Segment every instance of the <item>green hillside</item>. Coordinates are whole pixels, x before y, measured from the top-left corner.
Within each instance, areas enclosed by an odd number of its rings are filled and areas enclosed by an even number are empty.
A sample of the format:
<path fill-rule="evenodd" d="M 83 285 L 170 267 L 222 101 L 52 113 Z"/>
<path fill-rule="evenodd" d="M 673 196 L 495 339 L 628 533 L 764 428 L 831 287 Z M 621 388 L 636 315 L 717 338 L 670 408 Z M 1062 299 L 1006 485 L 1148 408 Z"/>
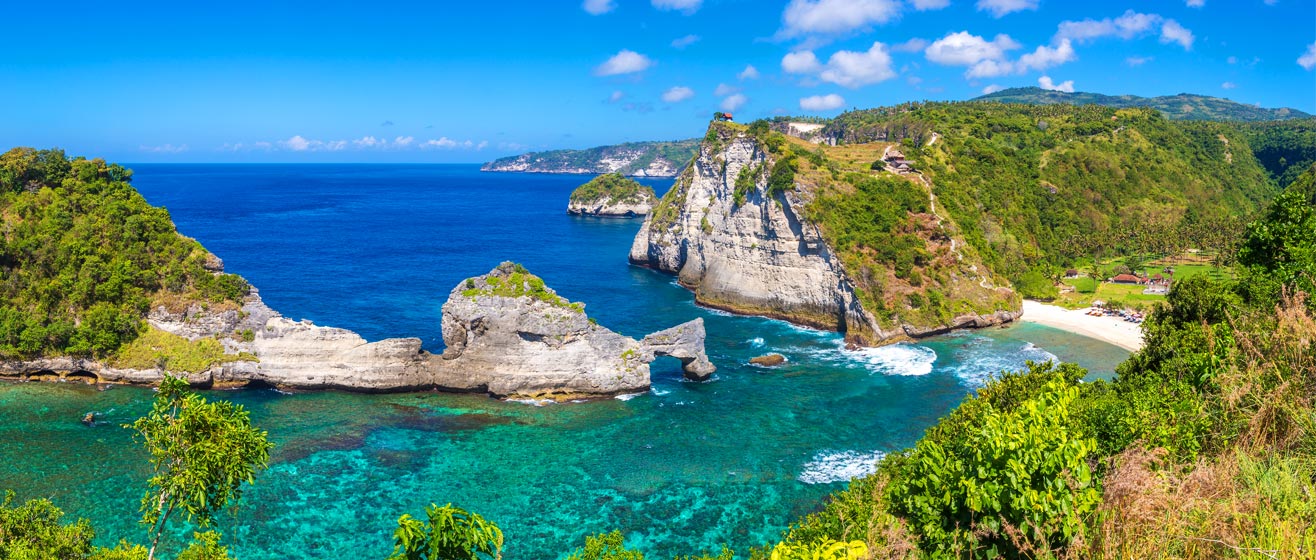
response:
<path fill-rule="evenodd" d="M 240 277 L 216 272 L 219 263 L 196 241 L 178 234 L 166 210 L 149 205 L 130 184 L 132 171 L 99 159 L 67 158 L 62 151 L 16 148 L 0 155 L 0 359 L 23 359 L 46 356 L 114 357 L 147 331 L 145 317 L 152 306 L 185 307 L 191 303 L 236 307 L 248 288 Z"/>
<path fill-rule="evenodd" d="M 992 101 L 1001 103 L 1095 105 L 1118 108 L 1130 108 L 1143 107 L 1158 110 L 1169 119 L 1180 120 L 1256 121 L 1280 120 L 1313 117 L 1304 112 L 1288 108 L 1268 109 L 1220 98 L 1185 93 L 1147 98 L 1133 95 L 1120 95 L 1116 96 L 1085 92 L 1064 92 L 1031 87 L 1007 89 L 977 97 L 971 101 Z"/>
<path fill-rule="evenodd" d="M 1051 285 L 1041 277 L 1054 277 L 1057 269 L 1085 258 L 1138 253 L 1169 253 L 1188 248 L 1215 248 L 1277 193 L 1278 188 L 1252 152 L 1247 134 L 1231 124 L 1199 121 L 1172 121 L 1151 109 L 1117 109 L 1092 105 L 1024 105 L 980 102 L 914 104 L 842 113 L 824 131 L 845 145 L 879 141 L 899 142 L 908 158 L 932 182 L 934 191 L 965 237 L 995 273 L 1004 275 L 1028 296 L 1040 296 Z"/>

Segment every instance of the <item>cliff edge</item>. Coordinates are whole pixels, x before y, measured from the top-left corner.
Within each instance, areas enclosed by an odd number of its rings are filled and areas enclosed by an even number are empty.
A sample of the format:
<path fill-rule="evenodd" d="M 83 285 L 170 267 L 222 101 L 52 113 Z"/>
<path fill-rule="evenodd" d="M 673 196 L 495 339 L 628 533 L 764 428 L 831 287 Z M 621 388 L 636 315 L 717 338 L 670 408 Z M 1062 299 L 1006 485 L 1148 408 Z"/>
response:
<path fill-rule="evenodd" d="M 852 345 L 873 345 L 942 333 L 955 328 L 987 326 L 1013 320 L 1019 316 L 1019 300 L 1008 288 L 996 287 L 973 256 L 962 251 L 953 224 L 930 208 L 931 193 L 914 178 L 872 168 L 872 162 L 881 158 L 883 145 L 863 148 L 819 146 L 763 128 L 713 122 L 697 156 L 646 219 L 634 241 L 629 256 L 630 263 L 676 274 L 680 283 L 693 291 L 699 304 L 732 312 L 777 318 L 812 327 L 843 332 Z"/>

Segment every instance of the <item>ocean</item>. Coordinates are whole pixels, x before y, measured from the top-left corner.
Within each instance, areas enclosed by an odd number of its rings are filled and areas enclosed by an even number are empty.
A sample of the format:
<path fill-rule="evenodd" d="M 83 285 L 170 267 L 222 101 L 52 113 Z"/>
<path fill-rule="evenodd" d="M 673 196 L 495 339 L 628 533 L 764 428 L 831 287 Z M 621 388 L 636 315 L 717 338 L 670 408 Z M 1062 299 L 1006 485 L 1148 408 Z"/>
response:
<path fill-rule="evenodd" d="M 505 530 L 505 559 L 558 559 L 599 531 L 622 530 L 628 543 L 655 559 L 731 547 L 741 553 L 776 540 L 792 520 L 819 508 L 825 495 L 869 471 L 881 455 L 913 445 L 921 433 L 999 371 L 1022 368 L 1026 359 L 1074 361 L 1105 378 L 1128 353 L 1114 346 L 1033 324 L 955 333 L 921 342 L 845 352 L 840 336 L 763 318 L 735 316 L 698 307 L 672 276 L 628 265 L 626 255 L 641 221 L 566 216 L 567 196 L 587 176 L 481 173 L 475 165 L 134 165 L 134 183 L 150 203 L 168 208 L 181 234 L 193 236 L 259 289 L 265 302 L 288 317 L 354 330 L 370 340 L 414 335 L 431 351 L 441 351 L 440 308 L 451 287 L 506 260 L 519 262 L 615 332 L 636 337 L 701 316 L 706 321 L 708 354 L 719 370 L 708 383 L 685 382 L 675 358 L 654 362 L 652 391 L 593 402 L 541 405 L 437 393 L 374 395 L 333 392 L 286 394 L 271 390 L 208 392 L 206 396 L 241 402 L 276 444 L 271 463 L 218 526 L 236 558 L 257 560 L 388 556 L 399 515 L 422 516 L 425 505 L 450 503 L 483 515 Z M 148 474 L 145 455 L 122 427 L 147 411 L 153 394 L 148 388 L 29 383 L 0 385 L 0 488 L 14 489 L 20 498 L 49 497 L 70 515 L 92 519 L 100 545 L 144 540 L 138 508 Z M 749 357 L 778 352 L 789 360 L 776 369 L 746 365 Z M 89 411 L 101 412 L 103 421 L 89 428 L 79 421 Z M 166 546 L 175 547 L 191 529 L 180 526 Z M 672 180 L 642 180 L 662 194 Z"/>

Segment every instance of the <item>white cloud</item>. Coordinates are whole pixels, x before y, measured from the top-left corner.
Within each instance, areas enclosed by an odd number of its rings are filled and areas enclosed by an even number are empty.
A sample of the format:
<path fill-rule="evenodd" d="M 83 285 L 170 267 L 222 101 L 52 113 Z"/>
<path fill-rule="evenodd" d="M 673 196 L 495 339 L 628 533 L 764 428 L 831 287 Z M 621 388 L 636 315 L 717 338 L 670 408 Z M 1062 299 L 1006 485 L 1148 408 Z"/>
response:
<path fill-rule="evenodd" d="M 999 35 L 992 41 L 987 41 L 980 36 L 972 35 L 965 31 L 950 34 L 934 42 L 924 50 L 925 55 L 929 61 L 944 65 L 970 66 L 986 60 L 1004 60 L 1006 51 L 1020 48 L 1019 44 L 1004 34 Z"/>
<path fill-rule="evenodd" d="M 487 147 L 489 143 L 488 142 L 487 140 L 482 140 L 477 144 L 475 149 L 480 150 L 482 150 Z"/>
<path fill-rule="evenodd" d="M 164 144 L 157 146 L 147 146 L 143 145 L 138 147 L 142 151 L 152 153 L 180 153 L 188 151 L 189 148 L 187 144 L 184 144 L 176 146 L 172 144 Z M 241 144 L 240 143 L 231 149 L 235 150 L 240 148 Z"/>
<path fill-rule="evenodd" d="M 351 142 L 359 148 L 369 148 L 378 146 L 388 142 L 385 140 L 376 139 L 374 136 L 367 136 L 354 140 Z"/>
<path fill-rule="evenodd" d="M 409 145 L 414 141 L 414 137 L 410 136 L 400 136 L 395 139 L 393 143 L 395 147 L 405 147 Z"/>
<path fill-rule="evenodd" d="M 1040 0 L 977 0 L 976 7 L 978 11 L 987 11 L 991 13 L 993 17 L 998 18 L 1013 12 L 1025 10 L 1036 10 Z"/>
<path fill-rule="evenodd" d="M 311 141 L 299 135 L 295 135 L 287 140 L 279 142 L 281 146 L 294 151 L 306 151 L 321 143 L 318 141 Z"/>
<path fill-rule="evenodd" d="M 1221 84 L 1221 88 L 1224 89 L 1229 90 L 1237 88 L 1237 84 L 1227 81 Z"/>
<path fill-rule="evenodd" d="M 1048 76 L 1044 75 L 1038 79 L 1038 83 L 1041 88 L 1047 90 L 1066 92 L 1071 93 L 1075 91 L 1073 80 L 1068 80 L 1058 84 L 1054 83 L 1052 79 Z"/>
<path fill-rule="evenodd" d="M 719 84 L 714 91 L 714 95 L 720 97 L 739 92 L 740 88 L 723 83 L 719 83 Z"/>
<path fill-rule="evenodd" d="M 612 11 L 616 7 L 613 0 L 584 0 L 582 7 L 585 11 L 593 15 L 600 15 Z"/>
<path fill-rule="evenodd" d="M 1146 63 L 1154 60 L 1154 57 L 1130 56 L 1125 59 L 1125 63 L 1129 66 L 1134 67 L 1140 66 Z"/>
<path fill-rule="evenodd" d="M 1039 46 L 1031 53 L 1021 56 L 1018 63 L 1020 72 L 1031 69 L 1040 71 L 1077 59 L 1070 40 L 1065 39 L 1056 47 Z"/>
<path fill-rule="evenodd" d="M 665 91 L 661 97 L 664 102 L 671 103 L 676 103 L 687 100 L 693 97 L 695 93 L 691 88 L 683 86 L 675 86 Z"/>
<path fill-rule="evenodd" d="M 1011 61 L 1007 56 L 1008 51 L 1020 48 L 1019 44 L 1006 35 L 999 35 L 991 41 L 964 31 L 946 36 L 932 43 L 924 52 L 928 60 L 943 65 L 968 66 L 965 76 L 971 79 L 996 77 L 1011 74 L 1019 74 L 1032 70 L 1041 71 L 1077 59 L 1071 40 L 1062 38 L 1055 46 L 1039 46 L 1031 52 L 1023 55 L 1016 61 Z"/>
<path fill-rule="evenodd" d="M 745 104 L 749 99 L 743 94 L 737 93 L 724 98 L 719 107 L 724 111 L 731 112 L 736 110 Z"/>
<path fill-rule="evenodd" d="M 840 108 L 845 105 L 845 101 L 840 95 L 834 94 L 829 94 L 825 95 L 816 95 L 800 99 L 799 104 L 801 109 L 808 111 L 828 111 Z"/>
<path fill-rule="evenodd" d="M 1058 41 L 1068 39 L 1081 43 L 1100 38 L 1114 36 L 1126 40 L 1143 35 L 1154 30 L 1155 26 L 1163 21 L 1162 16 L 1155 14 L 1145 14 L 1129 10 L 1115 19 L 1107 18 L 1100 20 L 1087 19 L 1079 21 L 1064 21 L 1059 24 L 1054 40 Z"/>
<path fill-rule="evenodd" d="M 1297 59 L 1297 63 L 1305 69 L 1309 71 L 1316 67 L 1316 42 L 1314 42 L 1308 46 L 1304 54 Z"/>
<path fill-rule="evenodd" d="M 1004 88 L 1003 86 L 996 84 L 990 84 L 982 89 L 982 94 L 985 95 L 997 92 L 1003 90 Z"/>
<path fill-rule="evenodd" d="M 599 76 L 608 76 L 641 72 L 653 65 L 652 61 L 646 56 L 627 49 L 623 49 L 596 68 L 594 73 Z"/>
<path fill-rule="evenodd" d="M 740 80 L 754 80 L 760 77 L 759 71 L 752 65 L 747 65 L 743 71 L 738 74 L 737 78 Z"/>
<path fill-rule="evenodd" d="M 794 37 L 808 35 L 827 35 L 842 34 L 869 27 L 875 24 L 882 24 L 899 17 L 901 9 L 900 3 L 896 0 L 791 0 L 783 14 L 783 28 L 778 34 L 783 37 Z"/>
<path fill-rule="evenodd" d="M 1181 25 L 1173 19 L 1168 19 L 1162 25 L 1160 43 L 1178 43 L 1186 50 L 1191 50 L 1195 38 L 1192 32 Z"/>
<path fill-rule="evenodd" d="M 1205 6 L 1205 0 L 1186 0 L 1186 5 L 1189 7 L 1199 8 Z"/>
<path fill-rule="evenodd" d="M 445 136 L 438 139 L 431 139 L 419 145 L 420 148 L 425 149 L 454 149 L 462 144 Z"/>
<path fill-rule="evenodd" d="M 821 65 L 815 54 L 811 51 L 805 50 L 788 53 L 784 56 L 781 63 L 784 72 L 798 74 L 810 74 L 816 72 L 820 69 Z"/>
<path fill-rule="evenodd" d="M 970 79 L 996 77 L 1010 74 L 1018 71 L 1020 67 L 1016 64 L 1007 60 L 983 60 L 971 66 L 965 75 Z"/>
<path fill-rule="evenodd" d="M 881 82 L 894 77 L 896 73 L 892 68 L 892 61 L 884 43 L 874 42 L 871 48 L 865 52 L 847 51 L 838 51 L 830 57 L 818 76 L 821 80 L 853 89 L 865 85 Z"/>
<path fill-rule="evenodd" d="M 950 2 L 949 0 L 912 0 L 913 7 L 917 10 L 921 11 L 942 9 L 948 6 Z"/>
<path fill-rule="evenodd" d="M 678 49 L 683 49 L 699 41 L 702 37 L 692 34 L 690 34 L 676 39 L 671 42 L 671 46 Z"/>
<path fill-rule="evenodd" d="M 701 6 L 703 0 L 652 0 L 652 5 L 661 10 L 676 10 L 688 15 L 692 14 L 698 10 Z"/>
<path fill-rule="evenodd" d="M 614 90 L 610 95 L 608 101 L 611 103 L 615 103 L 621 100 L 625 97 L 625 93 L 620 90 Z"/>
<path fill-rule="evenodd" d="M 894 52 L 918 52 L 923 50 L 927 47 L 929 43 L 926 39 L 918 38 L 912 38 L 904 42 L 891 45 L 890 50 Z"/>

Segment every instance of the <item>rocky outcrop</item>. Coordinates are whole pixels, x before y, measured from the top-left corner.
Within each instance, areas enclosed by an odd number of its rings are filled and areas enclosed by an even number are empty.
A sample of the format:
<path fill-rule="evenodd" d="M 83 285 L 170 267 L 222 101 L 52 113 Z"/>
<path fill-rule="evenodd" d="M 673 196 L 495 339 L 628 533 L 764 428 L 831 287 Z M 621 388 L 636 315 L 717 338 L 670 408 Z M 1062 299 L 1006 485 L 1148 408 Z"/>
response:
<path fill-rule="evenodd" d="M 486 275 L 472 279 L 454 288 L 443 308 L 443 332 L 446 348 L 436 372 L 436 385 L 450 389 L 483 391 L 500 396 L 526 396 L 538 398 L 568 398 L 579 396 L 619 394 L 647 390 L 650 384 L 649 365 L 657 356 L 668 355 L 682 360 L 688 377 L 701 381 L 715 369 L 704 354 L 704 325 L 701 318 L 649 336 L 640 342 L 616 333 L 589 320 L 582 304 L 569 302 L 543 285 L 541 280 L 510 263 L 504 263 Z"/>
<path fill-rule="evenodd" d="M 732 312 L 773 317 L 821 329 L 844 331 L 863 329 L 876 322 L 867 317 L 832 250 L 824 242 L 817 227 L 804 220 L 799 212 L 804 203 L 794 191 L 769 196 L 763 186 L 769 157 L 755 138 L 730 133 L 719 148 L 706 142 L 699 155 L 646 220 L 634 240 L 629 257 L 631 263 L 676 274 L 680 283 L 693 291 L 698 304 Z M 758 170 L 753 187 L 738 204 L 735 199 L 735 180 L 743 169 Z"/>
<path fill-rule="evenodd" d="M 518 265 L 504 263 L 488 274 L 466 280 L 451 291 L 442 311 L 442 332 L 447 349 L 440 357 L 422 350 L 419 338 L 399 338 L 368 342 L 352 331 L 287 319 L 266 306 L 253 288 L 242 308 L 208 311 L 197 305 L 179 313 L 157 308 L 148 318 L 152 327 L 192 340 L 215 337 L 230 355 L 244 354 L 255 357 L 218 363 L 204 371 L 181 374 L 193 384 L 204 386 L 267 385 L 292 389 L 339 389 L 365 391 L 441 390 L 488 393 L 495 396 L 568 399 L 604 396 L 641 391 L 649 388 L 649 363 L 663 355 L 680 358 L 690 379 L 703 380 L 715 370 L 704 352 L 704 328 L 701 318 L 635 341 L 596 324 L 586 316 L 583 304 L 568 302 Z M 166 372 L 160 368 L 122 369 L 94 359 L 54 358 L 0 363 L 0 377 L 36 380 L 151 384 L 159 381 Z"/>
<path fill-rule="evenodd" d="M 750 364 L 768 367 L 774 367 L 786 362 L 786 358 L 780 354 L 773 353 L 749 359 Z"/>
<path fill-rule="evenodd" d="M 639 183 L 620 174 L 615 173 L 598 176 L 574 190 L 570 196 L 567 212 L 572 215 L 603 217 L 621 217 L 625 218 L 642 217 L 650 212 L 657 197 L 652 188 Z"/>
<path fill-rule="evenodd" d="M 642 202 L 631 202 L 608 199 L 604 199 L 585 202 L 570 201 L 568 206 L 567 213 L 572 215 L 600 217 L 632 218 L 646 216 L 652 209 L 652 197 L 646 197 Z"/>
<path fill-rule="evenodd" d="M 765 316 L 817 328 L 844 332 L 850 344 L 874 345 L 934 334 L 962 326 L 981 326 L 1015 319 L 1017 311 L 961 317 L 948 324 L 925 327 L 897 322 L 885 327 L 863 306 L 836 252 L 829 246 L 818 227 L 807 219 L 804 210 L 812 196 L 809 185 L 796 183 L 796 188 L 769 193 L 767 182 L 774 161 L 761 142 L 740 128 L 715 123 L 712 129 L 717 139 L 702 143 L 699 154 L 647 218 L 633 241 L 628 260 L 634 264 L 676 274 L 680 284 L 692 290 L 698 304 L 737 313 Z"/>

